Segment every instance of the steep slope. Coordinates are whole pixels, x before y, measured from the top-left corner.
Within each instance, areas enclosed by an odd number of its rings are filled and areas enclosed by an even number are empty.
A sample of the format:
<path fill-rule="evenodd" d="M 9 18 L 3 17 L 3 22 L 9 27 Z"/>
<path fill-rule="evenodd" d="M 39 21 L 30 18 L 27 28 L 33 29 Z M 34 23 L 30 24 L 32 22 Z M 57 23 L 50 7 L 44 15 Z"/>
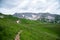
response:
<path fill-rule="evenodd" d="M 29 13 L 15 13 L 13 16 L 20 18 L 24 18 L 32 20 L 38 20 L 44 22 L 56 23 L 60 23 L 60 15 L 47 13 L 31 13 L 27 12 Z"/>
<path fill-rule="evenodd" d="M 25 19 L 21 19 L 14 17 L 10 15 L 8 16 L 9 15 L 5 15 L 4 18 L 0 18 L 0 40 L 14 40 L 16 34 L 21 30 L 23 30 L 23 31 L 20 36 L 21 38 L 21 40 L 55 40 L 59 39 L 60 36 L 57 35 L 60 35 L 59 33 L 60 33 L 59 31 L 60 27 L 59 26 L 60 26 L 59 24 L 46 24 L 42 23 L 41 25 L 41 22 L 37 21 L 29 20 Z M 18 20 L 20 20 L 20 23 L 18 24 L 15 22 Z M 57 28 L 59 27 L 59 29 Z M 58 31 L 58 32 L 57 33 L 57 31 Z"/>
<path fill-rule="evenodd" d="M 57 16 L 55 14 L 45 13 L 16 13 L 13 15 L 19 18 L 25 18 L 30 17 L 27 19 L 32 18 L 32 20 L 34 16 L 36 20 L 36 18 L 39 19 L 40 18 L 43 17 L 41 18 L 49 16 L 53 17 Z M 39 17 L 39 18 L 38 18 L 38 17 Z"/>

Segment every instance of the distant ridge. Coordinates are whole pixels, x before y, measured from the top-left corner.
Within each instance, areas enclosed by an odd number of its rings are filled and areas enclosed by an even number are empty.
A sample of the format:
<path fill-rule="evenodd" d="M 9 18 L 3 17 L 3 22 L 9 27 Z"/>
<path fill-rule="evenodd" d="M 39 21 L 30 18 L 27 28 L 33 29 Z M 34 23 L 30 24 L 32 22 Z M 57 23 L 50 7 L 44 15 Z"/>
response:
<path fill-rule="evenodd" d="M 47 13 L 15 13 L 13 16 L 20 18 L 24 18 L 32 20 L 42 20 L 40 21 L 44 20 L 45 23 L 45 21 L 48 22 L 53 22 L 51 21 L 55 22 L 57 20 L 55 20 L 56 18 L 59 23 L 60 21 L 60 15 Z"/>
<path fill-rule="evenodd" d="M 25 18 L 30 19 L 30 18 L 34 20 L 33 17 L 34 15 L 36 17 L 34 17 L 36 20 L 40 18 L 40 17 L 45 17 L 49 16 L 54 17 L 56 16 L 56 14 L 44 13 L 15 13 L 13 16 L 20 18 Z M 38 17 L 39 17 L 39 18 L 38 18 Z"/>

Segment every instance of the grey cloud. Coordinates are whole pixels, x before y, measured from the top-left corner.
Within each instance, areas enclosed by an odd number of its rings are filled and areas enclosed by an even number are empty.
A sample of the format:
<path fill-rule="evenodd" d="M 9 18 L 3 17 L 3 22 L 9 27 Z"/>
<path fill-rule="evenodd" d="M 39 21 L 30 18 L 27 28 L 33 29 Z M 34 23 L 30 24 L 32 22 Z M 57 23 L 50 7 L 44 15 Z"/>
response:
<path fill-rule="evenodd" d="M 7 9 L 8 10 L 10 10 L 8 11 L 12 13 L 19 12 L 22 10 L 23 11 L 21 12 L 26 11 L 39 12 L 41 11 L 44 12 L 46 11 L 47 13 L 47 11 L 53 13 L 54 12 L 55 14 L 55 10 L 58 14 L 59 12 L 58 13 L 59 10 L 57 9 L 60 9 L 60 3 L 59 5 L 60 0 L 0 0 L 0 8 L 3 8 L 1 9 L 4 13 L 5 12 L 4 9 L 6 9 L 6 13 L 8 13 Z M 55 3 L 56 3 L 56 4 L 55 5 Z M 52 11 L 52 9 L 53 9 L 53 10 Z"/>

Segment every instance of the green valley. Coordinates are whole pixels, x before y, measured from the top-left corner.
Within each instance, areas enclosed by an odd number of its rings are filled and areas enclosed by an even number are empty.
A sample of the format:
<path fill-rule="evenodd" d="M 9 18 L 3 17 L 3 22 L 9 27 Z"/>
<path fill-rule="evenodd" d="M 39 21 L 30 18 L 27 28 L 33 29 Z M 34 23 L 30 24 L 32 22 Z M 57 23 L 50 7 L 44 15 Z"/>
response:
<path fill-rule="evenodd" d="M 18 32 L 18 31 L 23 30 L 23 31 L 20 36 L 21 38 L 19 39 L 24 40 L 60 40 L 60 24 L 46 23 L 47 24 L 43 23 L 39 22 L 41 21 L 29 20 L 27 19 L 14 17 L 10 15 L 4 15 L 4 18 L 0 18 L 0 40 L 14 40 L 16 35 Z M 19 22 L 21 23 L 16 23 L 17 20 L 21 21 Z"/>

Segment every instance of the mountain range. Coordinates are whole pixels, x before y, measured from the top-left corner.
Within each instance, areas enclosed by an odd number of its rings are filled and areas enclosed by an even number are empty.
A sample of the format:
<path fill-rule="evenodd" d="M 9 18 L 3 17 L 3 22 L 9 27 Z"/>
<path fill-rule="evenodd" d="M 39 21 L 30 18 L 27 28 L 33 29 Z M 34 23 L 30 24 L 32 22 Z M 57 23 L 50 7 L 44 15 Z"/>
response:
<path fill-rule="evenodd" d="M 58 18 L 59 22 L 60 20 L 60 15 L 47 13 L 15 13 L 13 16 L 20 18 L 24 18 L 32 20 L 43 20 L 49 22 L 55 21 L 56 18 Z M 57 17 L 57 16 L 58 16 L 59 17 Z"/>
<path fill-rule="evenodd" d="M 55 18 L 56 14 L 44 13 L 16 13 L 12 16 L 15 16 L 19 18 L 24 18 L 34 20 L 36 20 L 40 18 L 44 18 L 42 17 L 47 18 L 45 17 Z"/>

